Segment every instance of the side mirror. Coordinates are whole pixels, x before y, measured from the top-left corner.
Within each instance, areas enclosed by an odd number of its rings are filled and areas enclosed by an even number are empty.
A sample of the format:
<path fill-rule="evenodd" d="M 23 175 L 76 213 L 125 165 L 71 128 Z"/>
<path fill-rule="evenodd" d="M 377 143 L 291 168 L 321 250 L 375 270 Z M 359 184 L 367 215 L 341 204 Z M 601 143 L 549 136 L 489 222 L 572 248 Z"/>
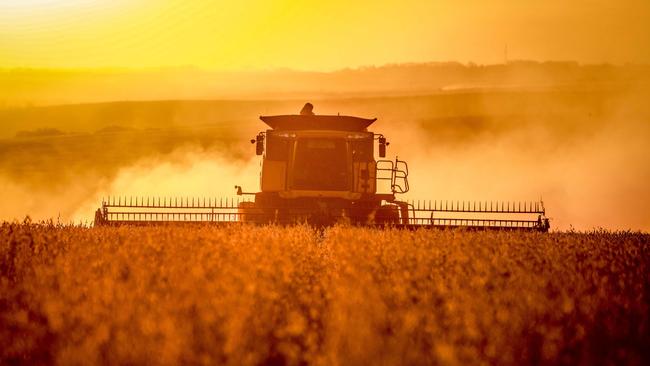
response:
<path fill-rule="evenodd" d="M 387 144 L 386 139 L 385 137 L 379 137 L 378 142 L 379 140 L 379 157 L 383 158 L 386 157 L 386 148 Z"/>
<path fill-rule="evenodd" d="M 264 135 L 260 134 L 258 135 L 257 135 L 255 140 L 251 140 L 251 143 L 255 142 L 256 144 L 256 155 L 263 155 L 264 151 Z"/>

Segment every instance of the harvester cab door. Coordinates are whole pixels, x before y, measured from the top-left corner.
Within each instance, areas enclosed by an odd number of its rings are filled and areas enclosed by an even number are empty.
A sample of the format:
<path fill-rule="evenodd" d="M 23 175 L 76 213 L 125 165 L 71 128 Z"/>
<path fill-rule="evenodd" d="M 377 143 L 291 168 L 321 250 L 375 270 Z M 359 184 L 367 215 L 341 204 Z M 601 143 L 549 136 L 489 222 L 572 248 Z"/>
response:
<path fill-rule="evenodd" d="M 372 194 L 376 193 L 376 164 L 373 155 L 373 142 L 371 137 L 366 139 L 351 140 L 350 145 L 352 156 L 353 172 L 354 176 L 353 183 L 354 192 L 366 194 Z"/>
<path fill-rule="evenodd" d="M 369 162 L 353 162 L 354 178 L 354 192 L 362 193 L 367 194 L 374 194 L 376 191 L 376 170 L 374 160 Z"/>

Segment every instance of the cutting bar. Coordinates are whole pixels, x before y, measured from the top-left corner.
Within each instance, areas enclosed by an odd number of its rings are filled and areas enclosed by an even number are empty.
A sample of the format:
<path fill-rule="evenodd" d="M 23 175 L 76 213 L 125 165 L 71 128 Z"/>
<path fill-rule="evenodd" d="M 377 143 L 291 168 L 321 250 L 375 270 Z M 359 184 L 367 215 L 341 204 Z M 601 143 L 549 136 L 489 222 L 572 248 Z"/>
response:
<path fill-rule="evenodd" d="M 548 231 L 549 225 L 545 210 L 543 201 L 529 202 L 495 201 L 445 201 L 414 200 L 406 202 L 405 206 L 408 210 L 408 224 L 415 227 L 433 226 L 438 227 L 455 227 L 507 229 L 527 229 L 543 231 Z"/>

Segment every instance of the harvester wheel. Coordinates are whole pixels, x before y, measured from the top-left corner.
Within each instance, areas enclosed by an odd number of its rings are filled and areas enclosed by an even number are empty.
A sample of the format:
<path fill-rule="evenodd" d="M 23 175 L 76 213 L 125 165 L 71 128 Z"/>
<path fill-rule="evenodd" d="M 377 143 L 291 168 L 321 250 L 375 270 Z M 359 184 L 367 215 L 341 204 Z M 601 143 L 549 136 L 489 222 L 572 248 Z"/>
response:
<path fill-rule="evenodd" d="M 375 223 L 382 225 L 390 225 L 399 224 L 399 208 L 394 205 L 383 205 L 376 211 L 375 218 Z"/>
<path fill-rule="evenodd" d="M 250 222 L 257 223 L 261 218 L 261 210 L 255 208 L 255 202 L 240 202 L 238 205 L 238 214 L 237 221 L 244 222 Z"/>
<path fill-rule="evenodd" d="M 106 223 L 106 221 L 103 214 L 101 209 L 97 209 L 95 213 L 94 226 L 104 226 Z"/>

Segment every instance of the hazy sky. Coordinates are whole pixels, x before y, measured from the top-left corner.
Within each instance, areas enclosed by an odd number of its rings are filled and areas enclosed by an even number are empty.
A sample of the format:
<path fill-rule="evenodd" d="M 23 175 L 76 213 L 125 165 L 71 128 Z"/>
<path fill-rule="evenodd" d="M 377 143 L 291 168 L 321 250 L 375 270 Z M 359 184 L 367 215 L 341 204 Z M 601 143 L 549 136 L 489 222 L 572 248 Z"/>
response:
<path fill-rule="evenodd" d="M 481 1 L 459 0 L 450 1 L 398 0 L 377 1 L 321 0 L 226 0 L 0 0 L 0 67 L 146 67 L 190 65 L 216 69 L 264 69 L 284 67 L 307 70 L 327 70 L 364 65 L 378 65 L 396 62 L 451 61 L 487 63 L 503 63 L 506 43 L 510 59 L 558 60 L 574 60 L 587 63 L 650 63 L 650 0 L 549 0 L 541 1 L 501 0 Z"/>

